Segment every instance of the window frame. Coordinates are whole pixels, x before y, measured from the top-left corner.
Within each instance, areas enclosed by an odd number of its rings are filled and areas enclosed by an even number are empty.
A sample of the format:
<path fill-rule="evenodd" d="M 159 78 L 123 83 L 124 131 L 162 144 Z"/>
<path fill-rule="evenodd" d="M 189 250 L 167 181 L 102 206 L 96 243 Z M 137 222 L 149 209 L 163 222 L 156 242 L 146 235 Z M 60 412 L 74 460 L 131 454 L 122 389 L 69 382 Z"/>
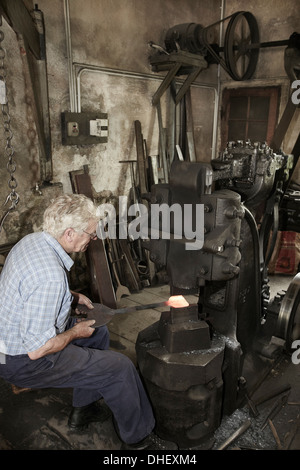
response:
<path fill-rule="evenodd" d="M 259 119 L 249 119 L 249 98 L 254 97 L 269 97 L 270 99 L 267 123 L 267 131 L 265 140 L 269 146 L 270 145 L 278 122 L 281 88 L 280 86 L 271 86 L 267 87 L 254 87 L 226 88 L 223 90 L 221 116 L 221 141 L 222 149 L 226 147 L 228 140 L 230 121 L 240 121 L 244 123 L 246 121 L 246 135 L 245 139 L 235 139 L 238 140 L 247 140 L 247 134 L 249 122 L 259 122 Z M 248 108 L 246 120 L 245 119 L 229 119 L 230 113 L 230 101 L 231 97 L 248 97 Z"/>

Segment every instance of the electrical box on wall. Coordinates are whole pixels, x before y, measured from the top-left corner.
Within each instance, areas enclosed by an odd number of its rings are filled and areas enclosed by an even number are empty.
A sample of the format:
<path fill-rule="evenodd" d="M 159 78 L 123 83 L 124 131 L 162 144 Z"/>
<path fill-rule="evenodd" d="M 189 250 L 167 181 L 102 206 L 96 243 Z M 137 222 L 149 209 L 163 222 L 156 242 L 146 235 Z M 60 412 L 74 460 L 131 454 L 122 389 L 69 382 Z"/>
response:
<path fill-rule="evenodd" d="M 79 113 L 65 112 L 61 114 L 62 136 L 62 145 L 87 145 L 105 143 L 108 141 L 108 117 L 106 113 L 94 112 L 83 112 Z"/>

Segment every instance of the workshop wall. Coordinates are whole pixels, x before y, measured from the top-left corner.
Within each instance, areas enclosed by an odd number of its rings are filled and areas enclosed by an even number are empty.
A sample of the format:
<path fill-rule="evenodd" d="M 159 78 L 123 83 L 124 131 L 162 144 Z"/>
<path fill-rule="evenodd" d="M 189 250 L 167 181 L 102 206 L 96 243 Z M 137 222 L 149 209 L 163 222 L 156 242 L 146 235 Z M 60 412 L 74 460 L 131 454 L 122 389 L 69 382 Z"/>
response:
<path fill-rule="evenodd" d="M 152 72 L 148 57 L 154 51 L 148 46 L 149 40 L 164 47 L 164 34 L 173 25 L 186 22 L 201 22 L 204 26 L 218 21 L 220 14 L 219 0 L 208 2 L 201 0 L 151 0 L 86 0 L 83 5 L 82 0 L 69 0 L 70 37 L 72 48 L 72 62 L 87 66 L 80 78 L 80 111 L 107 113 L 109 122 L 109 134 L 107 143 L 81 146 L 62 145 L 61 125 L 61 112 L 72 112 L 68 78 L 68 54 L 63 0 L 41 0 L 37 7 L 43 12 L 46 32 L 47 61 L 53 168 L 52 185 L 43 185 L 39 175 L 38 141 L 30 107 L 30 95 L 22 60 L 25 53 L 20 47 L 15 34 L 3 20 L 5 39 L 8 92 L 15 152 L 17 189 L 21 199 L 16 210 L 7 217 L 1 233 L 2 243 L 15 241 L 28 232 L 39 229 L 42 213 L 51 198 L 60 192 L 72 192 L 69 172 L 83 169 L 83 165 L 88 165 L 94 190 L 101 201 L 112 196 L 127 195 L 131 184 L 129 166 L 118 162 L 122 160 L 136 159 L 134 120 L 140 120 L 149 155 L 157 155 L 159 146 L 157 115 L 150 100 L 161 83 L 158 75 Z M 212 152 L 215 92 L 217 82 L 216 65 L 202 72 L 198 82 L 204 86 L 193 87 L 195 139 L 197 143 L 197 158 L 210 160 Z M 5 201 L 8 191 L 6 165 L 4 161 L 0 170 L 1 181 L 0 201 Z M 168 92 L 162 98 L 163 124 L 167 127 L 167 117 L 165 105 L 168 100 Z M 32 0 L 23 0 L 29 10 L 34 8 Z M 4 143 L 1 137 L 1 153 Z M 89 70 L 91 65 L 97 70 Z"/>
<path fill-rule="evenodd" d="M 225 5 L 224 16 L 243 10 L 251 11 L 257 19 L 263 40 L 286 39 L 299 26 L 299 0 L 288 0 L 283 4 L 278 0 L 273 0 L 272 5 L 264 0 L 250 1 L 243 0 L 213 1 L 197 0 L 101 0 L 69 0 L 70 39 L 72 48 L 72 61 L 78 71 L 82 66 L 82 71 L 78 79 L 80 95 L 80 111 L 107 113 L 109 122 L 108 142 L 95 145 L 62 145 L 61 112 L 71 112 L 72 98 L 69 87 L 68 53 L 66 35 L 64 0 L 39 0 L 38 7 L 44 14 L 46 37 L 53 176 L 51 184 L 44 184 L 40 177 L 38 140 L 32 114 L 32 97 L 24 64 L 24 51 L 10 27 L 3 21 L 4 40 L 3 45 L 6 51 L 7 86 L 16 165 L 15 176 L 17 180 L 20 199 L 17 209 L 7 217 L 0 233 L 1 243 L 14 242 L 27 233 L 40 228 L 42 212 L 51 199 L 61 192 L 71 192 L 69 172 L 79 170 L 88 165 L 94 190 L 99 201 L 106 200 L 112 196 L 127 195 L 131 184 L 129 166 L 118 162 L 122 160 L 136 159 L 134 120 L 140 120 L 149 155 L 157 155 L 159 151 L 158 125 L 156 111 L 151 102 L 153 95 L 159 87 L 163 75 L 154 73 L 151 69 L 149 57 L 154 51 L 149 45 L 149 40 L 164 47 L 164 37 L 168 29 L 176 24 L 194 22 L 207 26 L 221 20 L 221 5 Z M 216 65 L 210 65 L 208 69 L 202 71 L 191 91 L 197 160 L 208 161 L 218 152 L 217 132 L 218 86 L 245 86 L 245 83 L 234 82 Z M 283 87 L 282 107 L 288 96 L 288 80 L 283 69 L 283 47 L 278 50 L 265 50 L 261 53 L 257 69 L 253 78 L 247 85 L 278 83 Z M 1 137 L 0 151 L 3 156 L 0 171 L 2 184 L 0 188 L 0 203 L 5 202 L 8 193 L 5 149 L 5 139 Z M 162 98 L 163 124 L 168 127 L 168 108 L 169 96 L 167 91 Z M 28 9 L 33 9 L 34 1 L 23 0 Z M 215 28 L 215 42 L 219 43 L 219 27 Z"/>

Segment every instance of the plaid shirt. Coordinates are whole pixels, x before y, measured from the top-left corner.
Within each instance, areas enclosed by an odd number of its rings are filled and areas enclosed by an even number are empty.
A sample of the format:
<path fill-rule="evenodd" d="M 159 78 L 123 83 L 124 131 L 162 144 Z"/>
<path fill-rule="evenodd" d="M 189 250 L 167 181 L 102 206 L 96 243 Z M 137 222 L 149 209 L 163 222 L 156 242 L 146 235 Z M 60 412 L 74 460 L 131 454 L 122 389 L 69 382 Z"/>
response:
<path fill-rule="evenodd" d="M 0 346 L 5 344 L 5 353 L 9 355 L 25 354 L 41 347 L 51 338 L 64 331 L 69 317 L 71 303 L 73 299 L 69 289 L 67 272 L 72 268 L 73 261 L 56 240 L 46 232 L 40 232 L 27 235 L 13 247 L 8 256 L 0 276 L 0 290 L 1 294 L 0 311 Z"/>

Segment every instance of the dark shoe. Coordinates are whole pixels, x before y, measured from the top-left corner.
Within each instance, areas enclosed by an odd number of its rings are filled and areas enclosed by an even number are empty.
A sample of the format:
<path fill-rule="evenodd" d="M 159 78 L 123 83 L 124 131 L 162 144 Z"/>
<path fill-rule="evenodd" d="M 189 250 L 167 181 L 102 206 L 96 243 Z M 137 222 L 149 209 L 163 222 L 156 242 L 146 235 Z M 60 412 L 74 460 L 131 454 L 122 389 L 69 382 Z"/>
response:
<path fill-rule="evenodd" d="M 68 421 L 68 425 L 71 430 L 78 431 L 83 431 L 90 423 L 95 422 L 104 422 L 111 414 L 108 408 L 103 407 L 103 408 L 99 406 L 97 402 L 81 407 L 73 407 Z"/>
<path fill-rule="evenodd" d="M 155 450 L 178 450 L 178 446 L 173 442 L 160 439 L 159 437 L 152 433 L 148 436 L 142 441 L 139 442 L 135 444 L 130 444 L 122 443 L 121 448 L 121 450 L 150 450 L 148 451 Z"/>

